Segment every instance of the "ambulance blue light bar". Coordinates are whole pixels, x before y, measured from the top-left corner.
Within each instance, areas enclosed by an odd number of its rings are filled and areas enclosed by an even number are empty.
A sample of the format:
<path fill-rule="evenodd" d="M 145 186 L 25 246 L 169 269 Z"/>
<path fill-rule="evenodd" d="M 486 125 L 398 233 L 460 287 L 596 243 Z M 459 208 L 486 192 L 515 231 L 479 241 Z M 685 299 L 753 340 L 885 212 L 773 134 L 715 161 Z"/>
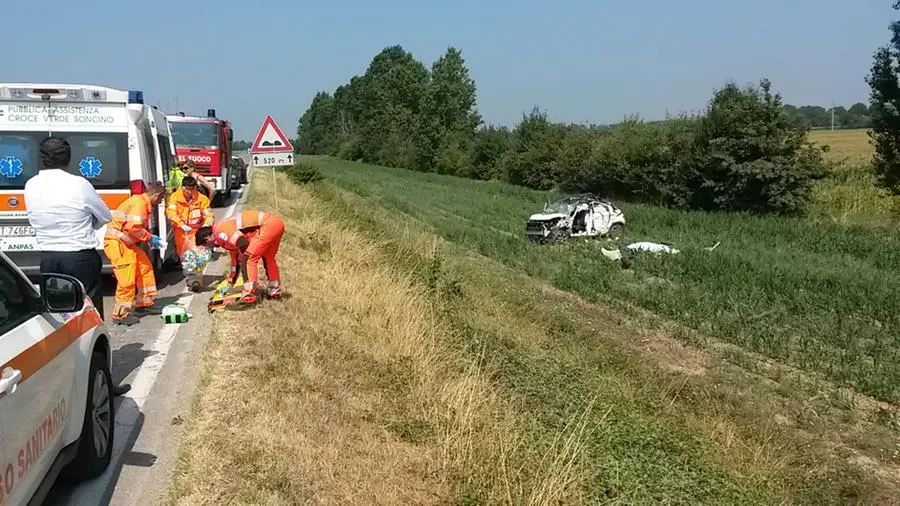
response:
<path fill-rule="evenodd" d="M 144 104 L 143 92 L 135 90 L 128 90 L 128 103 L 135 104 Z"/>

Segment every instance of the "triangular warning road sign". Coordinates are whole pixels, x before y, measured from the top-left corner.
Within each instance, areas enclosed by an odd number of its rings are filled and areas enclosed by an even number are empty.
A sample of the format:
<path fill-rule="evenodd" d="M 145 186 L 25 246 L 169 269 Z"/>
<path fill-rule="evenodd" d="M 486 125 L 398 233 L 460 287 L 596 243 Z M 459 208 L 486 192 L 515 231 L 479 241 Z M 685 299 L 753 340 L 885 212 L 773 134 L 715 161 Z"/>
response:
<path fill-rule="evenodd" d="M 271 115 L 267 115 L 250 151 L 255 154 L 282 152 L 292 152 L 294 147 L 277 124 Z"/>

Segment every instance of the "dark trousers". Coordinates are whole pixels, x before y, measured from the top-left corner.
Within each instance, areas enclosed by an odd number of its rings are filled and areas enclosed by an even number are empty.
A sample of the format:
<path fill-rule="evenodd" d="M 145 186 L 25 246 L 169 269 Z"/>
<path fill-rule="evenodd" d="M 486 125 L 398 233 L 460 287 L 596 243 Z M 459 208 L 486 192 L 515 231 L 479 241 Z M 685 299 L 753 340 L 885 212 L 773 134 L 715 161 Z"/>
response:
<path fill-rule="evenodd" d="M 102 319 L 104 319 L 102 290 L 102 259 L 96 249 L 89 249 L 72 252 L 41 251 L 40 274 L 51 273 L 56 273 L 68 275 L 76 278 L 84 285 L 86 293 L 94 303 Z"/>

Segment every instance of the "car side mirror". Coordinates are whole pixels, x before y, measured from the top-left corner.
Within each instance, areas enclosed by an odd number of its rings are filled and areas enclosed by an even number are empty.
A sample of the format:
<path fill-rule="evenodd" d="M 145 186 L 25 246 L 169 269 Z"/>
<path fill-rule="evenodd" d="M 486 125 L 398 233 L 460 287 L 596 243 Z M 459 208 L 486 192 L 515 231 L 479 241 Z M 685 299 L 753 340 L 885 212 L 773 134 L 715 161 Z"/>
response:
<path fill-rule="evenodd" d="M 66 274 L 42 274 L 40 280 L 40 291 L 43 304 L 46 310 L 53 313 L 68 313 L 80 311 L 84 307 L 85 299 L 85 290 L 83 284 L 76 278 L 67 275 Z"/>

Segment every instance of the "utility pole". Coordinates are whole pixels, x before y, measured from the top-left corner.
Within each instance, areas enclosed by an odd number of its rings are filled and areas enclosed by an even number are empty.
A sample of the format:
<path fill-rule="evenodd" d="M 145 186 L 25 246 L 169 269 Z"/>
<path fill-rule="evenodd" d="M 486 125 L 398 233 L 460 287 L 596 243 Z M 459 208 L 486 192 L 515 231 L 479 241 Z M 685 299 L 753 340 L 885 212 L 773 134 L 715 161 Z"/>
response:
<path fill-rule="evenodd" d="M 834 131 L 835 125 L 835 106 L 834 101 L 832 101 L 831 114 L 831 130 Z"/>

